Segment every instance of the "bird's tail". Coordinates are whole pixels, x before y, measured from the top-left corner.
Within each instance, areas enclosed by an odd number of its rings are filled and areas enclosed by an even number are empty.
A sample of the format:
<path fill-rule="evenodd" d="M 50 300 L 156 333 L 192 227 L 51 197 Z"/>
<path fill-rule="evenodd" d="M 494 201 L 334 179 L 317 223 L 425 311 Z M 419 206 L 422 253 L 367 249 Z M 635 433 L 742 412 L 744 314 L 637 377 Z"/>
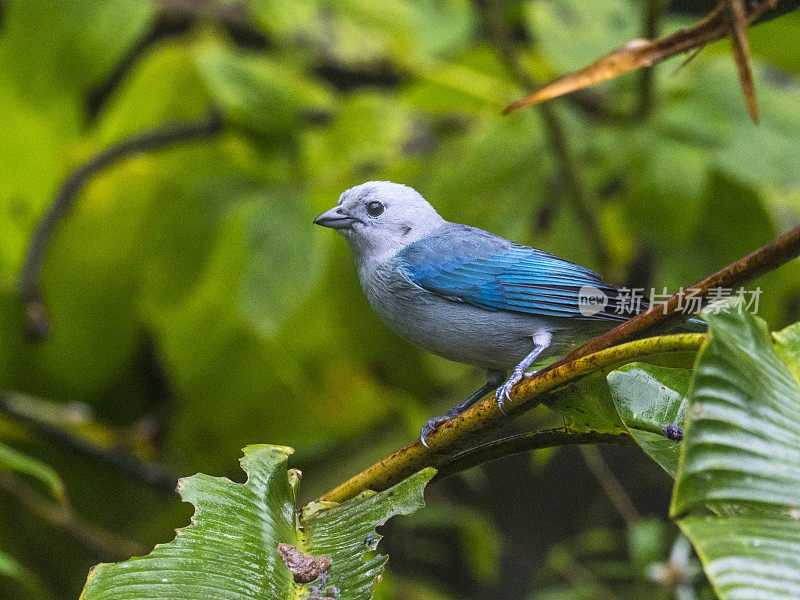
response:
<path fill-rule="evenodd" d="M 683 320 L 669 327 L 666 333 L 706 333 L 708 326 L 706 322 L 698 318 L 691 317 Z"/>
<path fill-rule="evenodd" d="M 706 333 L 708 326 L 706 322 L 700 319 L 696 318 L 689 318 L 679 324 L 678 328 L 680 332 L 685 333 Z"/>

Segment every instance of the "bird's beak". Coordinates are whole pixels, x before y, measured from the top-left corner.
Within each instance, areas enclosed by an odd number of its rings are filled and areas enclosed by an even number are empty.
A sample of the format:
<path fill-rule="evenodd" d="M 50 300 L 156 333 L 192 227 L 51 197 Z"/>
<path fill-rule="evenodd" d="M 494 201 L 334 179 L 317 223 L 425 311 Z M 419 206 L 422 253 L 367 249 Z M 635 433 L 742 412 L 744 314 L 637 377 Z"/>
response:
<path fill-rule="evenodd" d="M 334 229 L 344 229 L 350 227 L 357 219 L 344 211 L 341 206 L 336 206 L 321 214 L 314 220 L 314 224 Z"/>

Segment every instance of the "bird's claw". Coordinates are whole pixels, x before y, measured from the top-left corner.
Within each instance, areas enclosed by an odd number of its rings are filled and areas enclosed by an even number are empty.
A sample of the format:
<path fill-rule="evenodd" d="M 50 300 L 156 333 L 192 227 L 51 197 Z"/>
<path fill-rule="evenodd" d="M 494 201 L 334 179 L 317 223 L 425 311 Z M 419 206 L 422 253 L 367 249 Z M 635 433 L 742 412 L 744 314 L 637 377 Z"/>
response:
<path fill-rule="evenodd" d="M 506 414 L 503 408 L 505 401 L 510 400 L 510 394 L 511 390 L 516 383 L 522 379 L 524 372 L 520 372 L 515 370 L 506 382 L 496 389 L 496 394 L 495 394 L 499 410 L 504 416 Z"/>
<path fill-rule="evenodd" d="M 504 404 L 506 400 L 510 400 L 510 391 L 511 387 L 507 382 L 499 387 L 496 392 L 496 399 L 498 408 L 503 415 L 506 416 L 506 414 L 503 408 Z"/>
<path fill-rule="evenodd" d="M 425 448 L 428 448 L 427 437 L 443 423 L 450 419 L 446 416 L 440 416 L 429 419 L 425 426 L 421 429 L 420 440 L 422 444 Z"/>

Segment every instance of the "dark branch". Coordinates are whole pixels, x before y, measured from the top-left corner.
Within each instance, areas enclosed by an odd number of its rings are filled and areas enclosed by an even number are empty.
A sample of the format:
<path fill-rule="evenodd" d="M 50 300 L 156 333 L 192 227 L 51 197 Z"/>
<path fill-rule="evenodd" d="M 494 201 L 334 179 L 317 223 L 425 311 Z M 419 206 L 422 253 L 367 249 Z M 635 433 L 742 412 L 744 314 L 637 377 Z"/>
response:
<path fill-rule="evenodd" d="M 585 356 L 646 334 L 658 328 L 664 328 L 684 318 L 678 307 L 686 305 L 686 298 L 690 295 L 694 298 L 700 298 L 703 304 L 711 288 L 736 288 L 784 264 L 800 255 L 800 226 L 750 254 L 720 270 L 689 288 L 685 288 L 671 297 L 666 302 L 653 305 L 646 311 L 625 322 L 608 332 L 595 338 L 566 357 L 544 369 L 539 373 L 551 370 Z"/>
<path fill-rule="evenodd" d="M 586 465 L 595 477 L 612 505 L 630 528 L 634 527 L 641 520 L 641 516 L 630 497 L 612 470 L 608 466 L 599 449 L 595 446 L 584 445 L 579 448 Z"/>
<path fill-rule="evenodd" d="M 508 106 L 504 113 L 509 113 L 562 95 L 570 93 L 643 67 L 647 67 L 682 53 L 693 51 L 697 52 L 708 44 L 728 36 L 731 30 L 728 6 L 732 0 L 720 0 L 716 8 L 692 27 L 679 30 L 670 35 L 653 40 L 645 39 L 633 40 L 581 69 L 564 75 L 543 87 Z M 752 0 L 745 3 L 747 24 L 753 25 L 783 15 L 800 7 L 800 0 Z"/>
<path fill-rule="evenodd" d="M 220 2 L 216 0 L 159 0 L 154 3 L 157 9 L 156 18 L 150 28 L 121 57 L 104 81 L 89 92 L 87 100 L 88 115 L 90 122 L 97 118 L 115 92 L 139 63 L 155 45 L 165 39 L 182 36 L 190 32 L 199 24 L 203 25 L 210 23 L 226 31 L 235 44 L 244 50 L 264 51 L 272 47 L 271 42 L 259 28 L 246 2 L 239 1 L 231 2 Z"/>
<path fill-rule="evenodd" d="M 88 119 L 90 123 L 100 115 L 110 98 L 143 57 L 155 44 L 164 39 L 186 33 L 191 27 L 190 19 L 169 18 L 165 16 L 159 16 L 150 29 L 137 41 L 133 44 L 114 66 L 108 76 L 96 87 L 89 92 L 87 102 Z"/>
<path fill-rule="evenodd" d="M 749 114 L 755 124 L 759 124 L 759 118 L 755 87 L 750 60 L 750 48 L 747 35 L 748 21 L 745 0 L 726 0 L 729 11 L 730 31 L 734 61 L 736 65 Z"/>
<path fill-rule="evenodd" d="M 599 444 L 636 445 L 634 439 L 629 435 L 624 433 L 582 432 L 570 432 L 562 428 L 523 433 L 503 438 L 478 446 L 457 454 L 439 466 L 434 480 L 438 480 L 500 458 L 529 451 L 566 445 Z"/>
<path fill-rule="evenodd" d="M 128 559 L 132 556 L 145 554 L 149 549 L 136 542 L 124 538 L 108 531 L 77 515 L 67 502 L 56 502 L 41 495 L 21 479 L 8 473 L 0 473 L 0 489 L 29 511 L 52 526 L 62 528 L 72 537 L 101 560 L 108 561 L 116 561 Z"/>
<path fill-rule="evenodd" d="M 645 119 L 651 114 L 655 101 L 655 71 L 653 66 L 643 68 L 640 75 L 638 105 L 634 116 L 639 119 Z M 667 8 L 667 2 L 663 0 L 645 0 L 645 4 L 643 16 L 642 34 L 645 39 L 652 39 L 658 36 L 661 20 Z"/>
<path fill-rule="evenodd" d="M 169 495 L 174 494 L 178 478 L 158 465 L 145 462 L 136 456 L 120 448 L 105 448 L 54 425 L 38 420 L 17 406 L 17 402 L 10 402 L 8 396 L 0 395 L 0 413 L 23 425 L 43 439 L 55 444 L 78 452 L 101 464 L 106 465 L 136 480 L 144 483 L 159 493 Z"/>
<path fill-rule="evenodd" d="M 73 170 L 60 186 L 54 199 L 36 225 L 23 264 L 20 281 L 20 296 L 25 308 L 26 330 L 35 341 L 46 337 L 50 328 L 41 291 L 41 275 L 44 261 L 51 238 L 58 225 L 68 213 L 82 189 L 93 176 L 124 159 L 139 154 L 156 151 L 173 145 L 211 137 L 222 131 L 223 119 L 219 110 L 213 107 L 203 119 L 193 122 L 177 122 L 167 123 L 157 128 L 137 134 L 114 144 L 103 150 Z"/>

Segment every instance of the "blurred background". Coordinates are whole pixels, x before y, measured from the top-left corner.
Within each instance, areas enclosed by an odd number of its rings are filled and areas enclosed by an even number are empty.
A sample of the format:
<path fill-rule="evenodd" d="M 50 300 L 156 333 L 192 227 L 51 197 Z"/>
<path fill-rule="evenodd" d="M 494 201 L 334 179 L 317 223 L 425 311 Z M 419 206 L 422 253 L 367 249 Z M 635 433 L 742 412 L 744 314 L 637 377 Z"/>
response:
<path fill-rule="evenodd" d="M 709 47 L 681 69 L 680 58 L 551 103 L 502 117 L 501 110 L 537 83 L 584 65 L 630 40 L 673 31 L 699 18 L 716 3 L 649 0 L 414 0 L 2 0 L 0 15 L 0 443 L 59 476 L 69 500 L 55 498 L 37 481 L 0 465 L 0 598 L 77 598 L 91 564 L 147 552 L 187 523 L 192 511 L 174 492 L 175 478 L 200 471 L 241 481 L 240 448 L 252 442 L 294 446 L 292 465 L 305 471 L 300 500 L 307 502 L 415 437 L 428 416 L 441 414 L 482 383 L 482 372 L 424 354 L 393 335 L 379 322 L 364 298 L 344 239 L 311 223 L 346 187 L 380 178 L 415 186 L 446 218 L 482 228 L 594 268 L 619 285 L 673 290 L 696 281 L 800 223 L 800 12 L 789 14 L 750 30 L 761 125 L 749 120 L 727 39 Z M 565 449 L 512 457 L 428 487 L 428 509 L 385 527 L 390 566 L 377 595 L 385 599 L 479 599 L 710 598 L 712 594 L 667 516 L 671 479 L 635 448 Z M 107 148 L 146 130 L 175 128 L 174 122 L 211 124 L 166 149 L 136 154 L 91 173 L 42 253 L 41 293 L 50 323 L 38 342 L 27 332 L 18 283 L 33 230 L 67 177 Z M 775 330 L 800 319 L 800 268 L 794 263 L 761 279 L 760 314 Z M 510 430 L 559 425 L 544 408 L 511 425 Z M 215 125 L 214 106 L 223 114 L 224 126 Z"/>

